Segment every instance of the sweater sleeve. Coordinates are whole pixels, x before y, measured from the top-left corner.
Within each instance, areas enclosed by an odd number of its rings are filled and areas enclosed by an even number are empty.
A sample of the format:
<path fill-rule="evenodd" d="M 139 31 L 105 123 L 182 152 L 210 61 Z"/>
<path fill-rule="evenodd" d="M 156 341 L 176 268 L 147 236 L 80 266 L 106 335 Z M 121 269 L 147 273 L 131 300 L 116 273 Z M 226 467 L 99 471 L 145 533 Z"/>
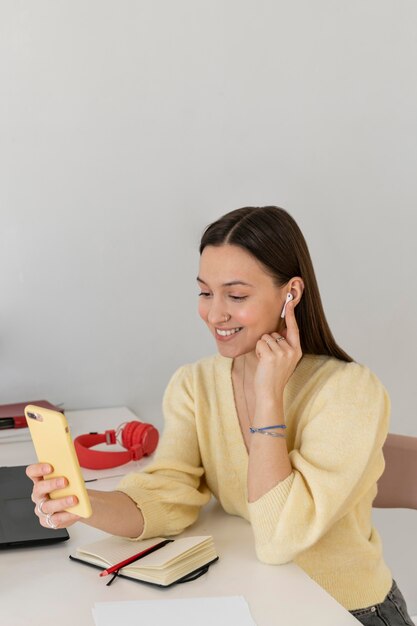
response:
<path fill-rule="evenodd" d="M 124 492 L 136 502 L 144 517 L 144 530 L 138 539 L 160 536 L 178 534 L 195 521 L 198 515 L 200 507 L 207 503 L 211 496 L 205 482 L 195 424 L 191 365 L 186 365 L 179 368 L 172 377 L 165 391 L 162 403 L 165 421 L 164 430 L 159 442 L 153 462 L 141 472 L 129 474 L 119 483 L 117 490 Z"/>
<path fill-rule="evenodd" d="M 299 445 L 289 455 L 293 471 L 289 476 L 256 501 L 248 504 L 258 558 L 267 563 L 282 564 L 290 561 L 317 542 L 332 526 L 345 515 L 374 487 L 384 468 L 382 447 L 387 435 L 390 409 L 389 396 L 377 377 L 367 368 L 356 363 L 348 363 L 330 377 L 315 397 L 306 416 L 302 415 L 298 426 L 302 429 Z"/>

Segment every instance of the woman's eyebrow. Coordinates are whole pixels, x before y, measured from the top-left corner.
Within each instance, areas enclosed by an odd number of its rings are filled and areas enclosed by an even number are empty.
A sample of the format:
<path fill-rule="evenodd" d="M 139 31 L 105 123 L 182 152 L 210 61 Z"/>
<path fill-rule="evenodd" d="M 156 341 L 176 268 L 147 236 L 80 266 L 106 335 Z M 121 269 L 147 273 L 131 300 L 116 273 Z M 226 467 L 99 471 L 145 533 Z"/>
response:
<path fill-rule="evenodd" d="M 236 285 L 242 285 L 252 287 L 254 287 L 255 286 L 251 284 L 240 280 L 235 280 L 223 284 L 222 286 L 225 287 Z M 201 283 L 207 285 L 207 283 L 199 277 L 197 276 L 196 280 Z"/>

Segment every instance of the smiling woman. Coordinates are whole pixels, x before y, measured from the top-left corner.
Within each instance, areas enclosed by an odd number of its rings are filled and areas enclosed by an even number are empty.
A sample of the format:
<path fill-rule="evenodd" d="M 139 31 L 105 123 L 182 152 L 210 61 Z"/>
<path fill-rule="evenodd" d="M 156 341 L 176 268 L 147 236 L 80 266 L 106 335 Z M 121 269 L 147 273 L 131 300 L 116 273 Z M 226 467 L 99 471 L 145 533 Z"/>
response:
<path fill-rule="evenodd" d="M 372 524 L 371 510 L 384 464 L 382 449 L 388 430 L 390 403 L 385 387 L 365 365 L 358 364 L 336 343 L 326 320 L 308 248 L 298 225 L 285 210 L 272 206 L 243 208 L 230 212 L 206 228 L 200 243 L 199 314 L 216 341 L 217 353 L 179 368 L 173 375 L 163 397 L 165 427 L 154 462 L 141 473 L 126 476 L 114 493 L 89 492 L 94 515 L 86 521 L 64 510 L 66 503 L 48 498 L 56 482 L 43 480 L 48 475 L 44 465 L 29 466 L 27 472 L 34 482 L 33 499 L 42 525 L 47 514 L 58 528 L 81 521 L 118 535 L 141 538 L 178 534 L 195 521 L 201 508 L 214 494 L 226 512 L 246 518 L 252 526 L 255 550 L 260 561 L 278 565 L 293 560 L 365 625 L 412 625 L 403 599 L 383 558 L 380 536 Z"/>

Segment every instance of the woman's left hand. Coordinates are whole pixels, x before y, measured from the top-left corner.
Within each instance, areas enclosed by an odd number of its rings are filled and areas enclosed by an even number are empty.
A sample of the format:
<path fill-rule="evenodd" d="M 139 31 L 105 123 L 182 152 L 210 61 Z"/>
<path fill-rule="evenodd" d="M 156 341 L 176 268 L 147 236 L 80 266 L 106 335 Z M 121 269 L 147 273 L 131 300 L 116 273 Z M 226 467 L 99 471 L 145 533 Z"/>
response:
<path fill-rule="evenodd" d="M 256 402 L 274 402 L 281 399 L 286 385 L 302 355 L 299 333 L 294 311 L 295 307 L 293 302 L 289 302 L 286 307 L 285 319 L 287 328 L 282 331 L 281 335 L 276 332 L 269 334 L 264 334 L 257 343 L 255 351 L 259 359 L 254 381 L 256 398 Z"/>

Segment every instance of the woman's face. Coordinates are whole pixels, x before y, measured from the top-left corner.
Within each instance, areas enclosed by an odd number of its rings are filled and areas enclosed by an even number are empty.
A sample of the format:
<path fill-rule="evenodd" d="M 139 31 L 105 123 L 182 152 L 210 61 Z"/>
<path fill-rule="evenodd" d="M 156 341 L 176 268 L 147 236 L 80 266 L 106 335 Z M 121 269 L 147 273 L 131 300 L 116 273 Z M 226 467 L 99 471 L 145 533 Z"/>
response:
<path fill-rule="evenodd" d="M 233 358 L 254 350 L 257 342 L 265 333 L 279 332 L 284 324 L 280 317 L 287 293 L 286 286 L 279 288 L 274 285 L 273 280 L 264 270 L 256 258 L 238 246 L 225 244 L 220 246 L 206 246 L 200 258 L 199 275 L 197 281 L 201 291 L 199 298 L 199 314 L 215 338 L 221 355 Z M 219 335 L 218 330 L 233 330 L 238 328 L 242 329 L 228 336 Z"/>

